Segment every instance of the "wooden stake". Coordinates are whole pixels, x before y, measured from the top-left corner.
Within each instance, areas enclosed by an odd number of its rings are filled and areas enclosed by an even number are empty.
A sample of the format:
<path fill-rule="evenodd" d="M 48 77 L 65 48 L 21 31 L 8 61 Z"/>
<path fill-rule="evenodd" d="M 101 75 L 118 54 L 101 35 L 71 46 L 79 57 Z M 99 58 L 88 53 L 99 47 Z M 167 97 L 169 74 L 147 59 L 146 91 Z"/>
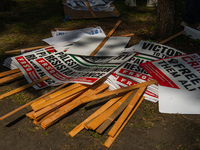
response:
<path fill-rule="evenodd" d="M 34 110 L 35 108 L 33 107 L 37 107 L 37 106 L 42 104 L 51 99 L 53 99 L 53 98 L 65 93 L 66 92 L 67 92 L 73 89 L 77 88 L 81 86 L 81 84 L 77 83 L 78 84 L 73 84 L 66 87 L 60 90 L 48 95 L 48 96 L 42 98 L 35 102 L 31 104 L 32 109 Z"/>
<path fill-rule="evenodd" d="M 0 85 L 11 81 L 15 79 L 18 79 L 23 77 L 23 73 L 21 72 L 17 72 L 17 73 L 10 75 L 0 79 Z"/>
<path fill-rule="evenodd" d="M 115 98 L 114 98 L 110 100 L 100 108 L 94 113 L 82 122 L 76 127 L 71 131 L 69 133 L 70 136 L 73 137 L 83 129 L 84 129 L 84 124 L 89 121 L 93 119 L 103 112 L 119 100 L 121 97 L 117 97 Z"/>
<path fill-rule="evenodd" d="M 110 85 L 106 84 L 102 84 L 102 85 L 94 89 L 92 88 L 89 89 L 79 97 L 68 103 L 64 106 L 60 108 L 60 111 L 59 111 L 52 116 L 48 118 L 41 123 L 42 128 L 46 129 L 47 128 L 57 121 L 60 118 L 78 106 L 86 102 L 82 101 L 82 98 L 86 96 L 84 95 L 91 95 L 96 94 L 102 91 L 108 87 Z"/>
<path fill-rule="evenodd" d="M 53 111 L 57 110 L 58 109 L 62 106 L 66 104 L 77 97 L 78 96 L 82 93 L 84 92 L 82 91 L 78 91 L 80 92 L 76 92 L 76 93 L 65 98 L 64 99 L 50 105 L 46 107 L 45 107 L 42 109 L 38 111 L 33 114 L 33 118 L 38 121 L 39 120 L 45 116 L 46 115 L 52 112 Z"/>
<path fill-rule="evenodd" d="M 136 94 L 137 90 L 134 90 L 129 96 L 120 106 L 111 116 L 110 115 L 106 121 L 105 119 L 105 122 L 100 126 L 96 129 L 96 132 L 100 134 L 102 134 L 103 131 L 117 118 L 126 107 L 129 103 L 135 94 Z"/>
<path fill-rule="evenodd" d="M 5 55 L 6 54 L 18 53 L 22 51 L 22 50 L 29 51 L 42 48 L 50 46 L 51 45 L 46 45 L 44 46 L 40 46 L 27 48 L 19 49 L 7 51 L 5 51 Z"/>
<path fill-rule="evenodd" d="M 108 135 L 112 137 L 114 137 L 114 136 L 117 132 L 120 127 L 123 123 L 133 108 L 137 102 L 142 96 L 146 89 L 146 86 L 140 88 L 139 89 L 132 99 L 128 106 L 127 107 L 116 122 L 112 128 L 109 132 Z"/>
<path fill-rule="evenodd" d="M 90 56 L 94 56 L 103 46 L 107 41 L 109 38 L 114 32 L 120 24 L 121 22 L 121 20 L 119 20 L 115 25 L 114 27 L 108 34 L 104 39 L 97 47 L 90 55 Z"/>
<path fill-rule="evenodd" d="M 158 43 L 163 44 L 164 44 L 173 39 L 180 35 L 181 35 L 186 31 L 181 31 L 176 34 Z"/>
<path fill-rule="evenodd" d="M 87 128 L 94 130 L 102 124 L 116 109 L 117 111 L 117 107 L 118 109 L 122 103 L 128 98 L 131 93 L 130 91 L 129 93 L 124 96 L 116 103 L 112 106 L 97 117 L 95 119 L 88 123 L 83 124 L 88 127 Z"/>
<path fill-rule="evenodd" d="M 157 82 L 156 80 L 153 80 L 149 81 L 140 83 L 130 86 L 119 89 L 118 89 L 111 91 L 106 92 L 95 95 L 89 96 L 84 97 L 82 100 L 83 101 L 88 102 L 94 100 L 103 98 L 113 95 L 126 92 L 136 89 L 141 87 L 146 86 L 157 83 Z"/>
<path fill-rule="evenodd" d="M 85 0 L 86 4 L 88 8 L 88 9 L 94 18 L 98 18 L 97 17 L 90 5 L 88 1 L 89 0 Z"/>
<path fill-rule="evenodd" d="M 86 90 L 89 86 L 83 86 L 83 85 L 79 87 L 69 91 L 65 93 L 60 95 L 48 100 L 49 101 L 45 101 L 47 102 L 42 103 L 39 105 L 32 107 L 34 111 L 37 111 L 45 107 L 53 104 L 63 99 L 68 97 L 69 96 L 73 95 L 82 91 Z"/>
<path fill-rule="evenodd" d="M 0 78 L 6 76 L 10 75 L 11 74 L 17 73 L 21 71 L 20 69 L 13 69 L 15 70 L 11 70 L 3 72 L 0 73 Z"/>
<path fill-rule="evenodd" d="M 0 120 L 2 120 L 10 116 L 19 111 L 33 103 L 38 100 L 56 91 L 62 88 L 68 84 L 69 83 L 64 83 L 66 84 L 61 85 L 53 90 L 39 97 L 24 105 L 16 109 L 5 115 L 0 118 Z"/>
<path fill-rule="evenodd" d="M 13 90 L 1 95 L 0 96 L 0 100 L 6 97 L 19 92 L 30 87 L 39 83 L 48 79 L 50 78 L 47 76 L 46 76 L 42 78 L 38 80 L 37 80 L 25 85 Z"/>
<path fill-rule="evenodd" d="M 138 102 L 137 104 L 129 116 L 123 124 L 115 135 L 114 137 L 109 136 L 109 137 L 104 144 L 105 147 L 109 148 L 114 141 L 125 126 L 131 118 L 141 103 L 145 97 L 143 96 Z"/>

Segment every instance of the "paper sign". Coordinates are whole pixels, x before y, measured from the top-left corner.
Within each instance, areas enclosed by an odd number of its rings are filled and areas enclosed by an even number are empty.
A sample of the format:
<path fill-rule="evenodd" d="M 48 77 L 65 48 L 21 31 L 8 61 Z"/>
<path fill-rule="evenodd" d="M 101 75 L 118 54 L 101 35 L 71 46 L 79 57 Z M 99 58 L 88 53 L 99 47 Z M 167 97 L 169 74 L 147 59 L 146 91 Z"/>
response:
<path fill-rule="evenodd" d="M 147 62 L 139 65 L 142 67 L 157 80 L 161 87 L 159 89 L 159 108 L 160 112 L 171 113 L 198 114 L 200 113 L 200 56 L 197 54 L 189 54 L 187 55 L 177 56 L 150 62 Z M 191 96 L 185 96 L 186 93 Z M 195 109 L 193 110 L 195 111 L 191 111 L 191 108 Z M 175 106 L 178 105 L 179 109 Z M 176 104 L 174 106 L 173 103 Z M 190 97 L 189 99 L 187 98 Z"/>
<path fill-rule="evenodd" d="M 64 82 L 79 83 L 88 84 L 90 85 L 94 83 L 103 77 L 109 74 L 110 73 L 120 65 L 132 57 L 134 55 L 121 55 L 117 57 L 108 57 L 80 56 L 72 55 L 65 53 L 67 52 L 58 52 L 45 57 L 34 60 L 34 61 L 39 67 L 41 69 L 51 78 L 57 81 L 58 82 Z"/>
<path fill-rule="evenodd" d="M 91 36 L 85 35 L 87 36 L 82 37 L 79 41 L 75 43 L 68 49 L 67 53 L 77 55 L 82 55 L 89 56 L 98 46 L 103 40 L 105 37 L 100 36 L 96 35 L 95 36 Z M 128 43 L 130 39 L 130 37 L 110 37 L 106 43 L 104 45 L 95 55 L 96 56 L 117 56 L 121 54 L 124 49 L 124 48 Z"/>
<path fill-rule="evenodd" d="M 38 58 L 46 56 L 52 54 L 50 53 L 58 52 L 58 50 L 51 46 L 49 47 L 43 48 L 41 49 L 26 53 L 23 54 L 12 58 L 13 63 L 20 69 L 29 83 L 30 83 L 43 77 L 47 75 L 39 68 L 38 67 L 33 61 L 34 59 L 38 59 Z M 36 89 L 41 89 L 50 86 L 54 86 L 59 84 L 60 83 L 56 83 L 53 79 L 49 79 L 45 81 L 44 81 L 39 84 L 32 86 Z M 58 49 L 60 50 L 64 50 L 65 48 L 63 49 Z"/>

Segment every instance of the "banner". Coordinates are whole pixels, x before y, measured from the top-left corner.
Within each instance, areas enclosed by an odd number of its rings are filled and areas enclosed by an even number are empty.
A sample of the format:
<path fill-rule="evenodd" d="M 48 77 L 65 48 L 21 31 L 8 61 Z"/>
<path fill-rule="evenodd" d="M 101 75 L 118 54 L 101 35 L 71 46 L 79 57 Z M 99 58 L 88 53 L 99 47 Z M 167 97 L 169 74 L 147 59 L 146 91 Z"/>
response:
<path fill-rule="evenodd" d="M 157 80 L 160 86 L 159 87 L 159 108 L 160 112 L 168 113 L 172 113 L 195 114 L 200 114 L 200 56 L 197 54 L 188 54 L 186 55 L 178 56 L 144 63 L 139 65 L 142 67 Z"/>
<path fill-rule="evenodd" d="M 63 82 L 80 83 L 87 84 L 91 85 L 103 77 L 107 75 L 113 71 L 119 66 L 125 62 L 133 56 L 132 54 L 126 54 L 115 57 L 106 57 L 84 56 L 72 55 L 65 53 L 67 52 L 59 52 L 34 60 L 34 61 L 40 69 L 44 70 L 45 74 L 46 74 L 51 78 L 58 82 Z"/>

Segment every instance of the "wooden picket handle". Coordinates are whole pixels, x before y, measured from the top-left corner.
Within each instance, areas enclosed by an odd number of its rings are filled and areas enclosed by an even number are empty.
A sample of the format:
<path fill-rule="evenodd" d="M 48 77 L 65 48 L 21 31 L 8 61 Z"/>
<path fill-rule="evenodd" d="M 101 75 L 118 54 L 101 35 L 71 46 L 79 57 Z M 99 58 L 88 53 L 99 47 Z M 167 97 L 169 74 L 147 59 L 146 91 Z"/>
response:
<path fill-rule="evenodd" d="M 114 32 L 120 24 L 121 22 L 121 20 L 119 20 L 115 25 L 113 28 L 107 35 L 103 40 L 97 47 L 90 55 L 90 56 L 94 56 L 103 46 L 107 41 L 109 38 Z"/>
<path fill-rule="evenodd" d="M 108 128 L 109 125 L 118 117 L 130 102 L 134 95 L 136 94 L 137 90 L 134 90 L 129 96 L 120 106 L 112 115 L 107 118 L 103 124 L 96 129 L 96 132 L 100 134 L 102 134 L 105 129 Z"/>
<path fill-rule="evenodd" d="M 88 9 L 93 17 L 96 18 L 97 18 L 97 17 L 90 5 L 88 1 L 89 0 L 85 0 L 86 6 L 87 4 Z"/>
<path fill-rule="evenodd" d="M 35 119 L 37 121 L 38 121 L 45 116 L 53 111 L 57 110 L 58 109 L 69 102 L 77 97 L 84 92 L 82 91 L 77 92 L 79 91 L 76 92 L 76 93 L 65 98 L 59 101 L 47 106 L 42 109 L 41 109 L 33 114 L 32 116 L 34 120 Z"/>
<path fill-rule="evenodd" d="M 183 35 L 181 34 L 185 33 L 184 29 L 183 31 L 181 31 L 174 35 L 170 37 L 169 37 L 166 39 L 158 43 L 160 44 L 164 44 L 173 39 L 180 35 Z"/>
<path fill-rule="evenodd" d="M 87 126 L 88 129 L 90 129 L 94 130 L 98 127 L 111 115 L 112 115 L 113 112 L 118 109 L 123 102 L 128 98 L 131 93 L 131 92 L 128 93 L 124 96 L 117 102 L 112 106 L 97 117 L 95 119 L 88 123 L 88 122 L 83 125 Z"/>
<path fill-rule="evenodd" d="M 109 85 L 104 83 L 103 85 L 102 83 L 102 85 L 98 87 L 93 89 L 94 88 L 90 88 L 79 97 L 68 103 L 64 106 L 60 108 L 60 111 L 59 111 L 52 116 L 48 118 L 41 123 L 41 127 L 45 129 L 52 125 L 54 123 L 61 117 L 68 113 L 68 112 L 72 110 L 78 106 L 86 102 L 82 101 L 82 98 L 86 96 L 84 95 L 91 95 L 96 94 L 102 91 L 107 88 L 108 88 Z"/>
<path fill-rule="evenodd" d="M 4 77 L 5 76 L 6 76 L 17 73 L 21 71 L 20 69 L 13 69 L 15 70 L 11 70 L 5 71 L 0 73 L 0 78 Z"/>
<path fill-rule="evenodd" d="M 30 87 L 39 83 L 48 79 L 50 78 L 47 76 L 46 76 L 42 78 L 38 80 L 37 80 L 25 85 L 13 90 L 1 95 L 0 96 L 0 100 L 6 97 L 19 92 Z"/>
<path fill-rule="evenodd" d="M 114 98 L 110 100 L 95 112 L 82 122 L 72 130 L 68 133 L 71 137 L 73 137 L 83 129 L 84 129 L 84 124 L 89 121 L 93 119 L 99 115 L 103 112 L 110 107 L 120 99 L 121 99 L 121 97 L 118 97 Z"/>
<path fill-rule="evenodd" d="M 32 109 L 34 110 L 34 106 L 35 107 L 42 104 L 43 103 L 44 103 L 49 100 L 54 98 L 55 97 L 59 96 L 60 94 L 64 94 L 64 93 L 69 91 L 73 89 L 81 86 L 81 84 L 80 84 L 76 83 L 78 84 L 73 84 L 61 89 L 60 90 L 48 95 L 49 96 L 46 96 L 42 98 L 31 104 Z"/>
<path fill-rule="evenodd" d="M 11 81 L 15 79 L 18 79 L 23 77 L 23 73 L 21 72 L 17 72 L 17 73 L 9 75 L 9 76 L 4 77 L 0 79 L 0 85 Z"/>
<path fill-rule="evenodd" d="M 115 90 L 102 93 L 96 95 L 88 96 L 84 97 L 82 100 L 82 101 L 86 101 L 85 102 L 94 100 L 103 98 L 113 95 L 126 92 L 136 89 L 141 87 L 146 86 L 157 83 L 157 82 L 156 80 L 152 80 L 150 81 L 144 82 L 133 85 L 126 87 L 120 88 L 122 89 L 117 89 Z"/>
<path fill-rule="evenodd" d="M 123 112 L 115 123 L 112 128 L 109 132 L 108 135 L 112 137 L 114 137 L 114 136 L 117 132 L 130 113 L 136 104 L 138 100 L 142 97 L 144 92 L 145 92 L 146 88 L 146 86 L 142 86 L 144 87 L 140 87 L 136 94 L 134 96 L 129 104 Z"/>
<path fill-rule="evenodd" d="M 8 117 L 21 110 L 30 105 L 36 101 L 44 97 L 49 95 L 50 94 L 62 88 L 68 84 L 69 83 L 64 83 L 66 84 L 63 84 L 51 91 L 33 100 L 28 103 L 27 103 L 24 105 L 8 113 L 1 117 L 0 116 L 0 120 L 2 120 Z"/>
<path fill-rule="evenodd" d="M 137 109 L 140 105 L 144 99 L 145 98 L 143 95 L 141 99 L 140 99 L 131 113 L 123 124 L 115 135 L 114 137 L 109 136 L 107 140 L 105 141 L 104 146 L 108 148 L 109 148 L 114 141 L 117 137 L 119 134 L 123 129 L 128 122 L 131 118 Z"/>
<path fill-rule="evenodd" d="M 7 51 L 5 51 L 5 54 L 9 54 L 22 52 L 20 51 L 23 50 L 29 51 L 42 48 L 50 46 L 51 45 L 47 45 L 43 46 L 39 46 L 27 48 L 19 49 Z"/>
<path fill-rule="evenodd" d="M 45 102 L 41 104 L 31 108 L 34 109 L 32 110 L 37 111 L 43 108 L 53 104 L 59 101 L 68 97 L 69 96 L 73 95 L 77 93 L 85 90 L 89 88 L 89 86 L 83 85 L 79 87 L 71 90 L 65 93 L 61 94 L 58 96 L 48 100 L 48 101 Z"/>

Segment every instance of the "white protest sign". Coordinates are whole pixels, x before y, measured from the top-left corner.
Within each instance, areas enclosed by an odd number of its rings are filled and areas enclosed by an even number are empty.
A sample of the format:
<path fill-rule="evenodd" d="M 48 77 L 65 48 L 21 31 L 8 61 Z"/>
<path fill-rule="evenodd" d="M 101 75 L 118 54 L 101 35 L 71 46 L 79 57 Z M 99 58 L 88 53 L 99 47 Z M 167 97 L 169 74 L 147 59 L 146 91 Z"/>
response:
<path fill-rule="evenodd" d="M 49 38 L 48 38 L 42 40 L 50 45 L 69 45 L 80 40 L 83 36 L 88 35 L 92 36 L 96 35 L 104 37 L 106 37 L 106 36 L 101 28 L 102 27 L 98 27 L 94 28 L 88 28 L 80 29 L 69 31 L 57 31 L 54 33 L 53 31 L 53 35 L 57 35 Z"/>
<path fill-rule="evenodd" d="M 108 75 L 107 82 L 111 87 L 112 90 L 117 89 L 124 87 L 130 86 L 136 84 L 138 84 L 132 80 L 131 80 L 127 78 L 125 78 L 114 73 L 112 73 L 109 77 Z M 153 102 L 157 102 L 158 100 L 158 95 L 157 95 L 152 92 L 148 90 L 146 90 L 144 94 L 146 100 L 152 101 Z"/>
<path fill-rule="evenodd" d="M 94 83 L 103 77 L 109 74 L 110 73 L 120 65 L 132 57 L 134 55 L 122 55 L 115 57 L 105 57 L 85 56 L 79 56 L 67 54 L 66 52 L 58 52 L 45 57 L 34 60 L 34 61 L 38 66 L 41 69 L 51 78 L 57 81 L 58 82 L 66 82 L 77 83 L 90 84 L 90 85 Z"/>
<path fill-rule="evenodd" d="M 41 49 L 26 53 L 23 54 L 15 57 L 12 57 L 12 61 L 16 64 L 17 68 L 19 68 L 22 72 L 29 83 L 39 79 L 47 75 L 39 68 L 38 67 L 33 61 L 34 59 L 38 59 L 38 58 L 46 56 L 52 54 L 50 53 L 58 52 L 58 50 L 51 46 L 49 47 L 43 48 Z M 47 80 L 42 82 L 38 84 L 33 86 L 36 89 L 41 89 L 51 85 L 59 85 L 53 79 L 49 79 Z M 66 48 L 62 49 L 63 50 Z"/>
<path fill-rule="evenodd" d="M 67 53 L 77 55 L 82 55 L 89 56 L 98 46 L 104 39 L 106 37 L 98 36 L 99 35 L 91 36 L 87 35 L 83 37 L 82 37 L 79 41 L 73 44 L 67 51 Z M 103 46 L 95 55 L 96 56 L 117 56 L 121 54 L 124 49 L 124 48 L 128 43 L 130 39 L 130 37 L 110 37 L 106 43 Z"/>
<path fill-rule="evenodd" d="M 190 54 L 186 55 L 178 56 L 144 63 L 139 65 L 142 67 L 157 80 L 160 85 L 159 90 L 159 111 L 165 113 L 172 113 L 195 114 L 200 114 L 200 56 L 197 54 Z"/>
<path fill-rule="evenodd" d="M 175 56 L 181 55 L 185 54 L 185 53 L 171 47 L 164 45 L 153 42 L 145 41 L 142 40 L 141 42 L 134 47 L 134 51 L 138 53 L 139 54 L 149 55 L 150 56 L 156 58 L 153 60 L 164 58 Z"/>

